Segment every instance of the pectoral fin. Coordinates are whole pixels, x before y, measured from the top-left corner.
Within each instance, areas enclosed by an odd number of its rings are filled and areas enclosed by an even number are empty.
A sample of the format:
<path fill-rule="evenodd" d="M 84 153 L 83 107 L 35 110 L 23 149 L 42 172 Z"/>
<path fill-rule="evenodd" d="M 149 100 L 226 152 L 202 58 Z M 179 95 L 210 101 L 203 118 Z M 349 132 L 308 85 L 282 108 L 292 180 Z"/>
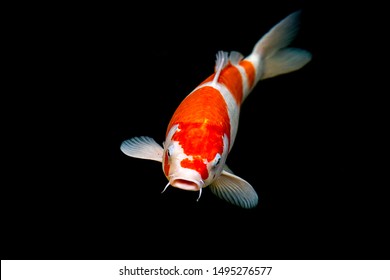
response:
<path fill-rule="evenodd" d="M 123 141 L 120 147 L 121 151 L 125 154 L 131 157 L 157 161 L 162 163 L 163 153 L 163 149 L 153 138 L 145 136 L 139 136 L 141 137 L 136 137 Z"/>
<path fill-rule="evenodd" d="M 258 196 L 256 192 L 253 188 L 248 182 L 237 176 L 233 174 L 226 171 L 226 168 L 221 174 L 210 186 L 211 191 L 217 196 L 222 199 L 227 201 L 237 206 L 245 208 L 254 208 L 258 203 Z"/>
<path fill-rule="evenodd" d="M 228 173 L 234 174 L 234 173 L 226 164 L 223 166 L 223 170 L 227 172 Z"/>

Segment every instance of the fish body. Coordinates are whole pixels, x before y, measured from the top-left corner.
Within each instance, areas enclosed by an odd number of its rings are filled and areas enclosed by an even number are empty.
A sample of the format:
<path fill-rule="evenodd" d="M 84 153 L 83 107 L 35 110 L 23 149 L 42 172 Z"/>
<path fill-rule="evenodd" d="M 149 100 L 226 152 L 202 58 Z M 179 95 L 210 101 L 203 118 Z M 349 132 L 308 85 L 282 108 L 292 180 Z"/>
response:
<path fill-rule="evenodd" d="M 164 143 L 162 147 L 152 138 L 145 136 L 136 137 L 123 141 L 120 148 L 124 154 L 133 157 L 161 162 L 163 171 L 169 181 L 164 190 L 170 185 L 184 190 L 199 191 L 200 198 L 202 189 L 209 186 L 212 192 L 221 199 L 243 208 L 255 208 L 258 204 L 258 196 L 255 190 L 248 182 L 234 174 L 226 165 L 227 157 L 233 146 L 238 128 L 241 105 L 259 81 L 264 79 L 291 72 L 301 68 L 311 60 L 311 54 L 307 51 L 300 49 L 287 47 L 297 35 L 300 11 L 291 14 L 270 29 L 255 45 L 252 52 L 246 58 L 240 53 L 235 51 L 229 52 L 219 51 L 216 56 L 215 70 L 191 92 L 184 98 L 175 111 L 167 127 Z"/>

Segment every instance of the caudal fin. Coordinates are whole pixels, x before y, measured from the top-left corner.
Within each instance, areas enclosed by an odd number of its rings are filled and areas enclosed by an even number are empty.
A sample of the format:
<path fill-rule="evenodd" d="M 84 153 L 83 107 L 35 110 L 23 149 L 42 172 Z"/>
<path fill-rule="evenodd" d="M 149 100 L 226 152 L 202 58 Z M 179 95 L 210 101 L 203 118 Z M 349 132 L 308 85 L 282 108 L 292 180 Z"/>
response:
<path fill-rule="evenodd" d="M 257 77 L 257 80 L 267 79 L 275 76 L 291 72 L 300 69 L 310 61 L 312 56 L 311 53 L 305 50 L 296 48 L 286 48 L 294 39 L 298 33 L 299 25 L 299 20 L 301 11 L 296 11 L 282 20 L 267 32 L 257 43 L 254 48 L 251 56 L 258 61 L 259 69 Z"/>

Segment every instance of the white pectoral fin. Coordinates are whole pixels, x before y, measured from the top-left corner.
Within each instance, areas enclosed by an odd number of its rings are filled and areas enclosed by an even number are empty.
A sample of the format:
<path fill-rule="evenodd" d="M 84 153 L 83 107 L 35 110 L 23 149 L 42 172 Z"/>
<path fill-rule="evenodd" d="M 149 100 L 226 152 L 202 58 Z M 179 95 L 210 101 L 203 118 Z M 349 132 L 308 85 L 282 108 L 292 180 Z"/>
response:
<path fill-rule="evenodd" d="M 227 172 L 228 173 L 234 174 L 232 170 L 227 166 L 227 165 L 226 163 L 223 167 L 223 170 Z"/>
<path fill-rule="evenodd" d="M 253 188 L 248 182 L 237 176 L 224 170 L 221 174 L 210 186 L 211 191 L 217 196 L 222 199 L 227 201 L 237 206 L 245 208 L 253 208 L 257 206 L 258 202 L 258 196 L 256 192 Z"/>
<path fill-rule="evenodd" d="M 123 141 L 120 147 L 121 151 L 125 154 L 131 157 L 157 161 L 162 163 L 163 153 L 163 149 L 153 138 L 145 136 L 139 136 L 141 137 L 136 137 Z"/>

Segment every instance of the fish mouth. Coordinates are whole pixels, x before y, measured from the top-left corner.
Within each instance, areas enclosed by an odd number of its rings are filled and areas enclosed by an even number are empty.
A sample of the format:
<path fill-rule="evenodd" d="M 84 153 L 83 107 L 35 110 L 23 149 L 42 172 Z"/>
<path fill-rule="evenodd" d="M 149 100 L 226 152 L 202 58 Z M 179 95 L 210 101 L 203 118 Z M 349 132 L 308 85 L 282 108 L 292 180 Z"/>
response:
<path fill-rule="evenodd" d="M 204 184 L 203 181 L 189 180 L 191 179 L 181 178 L 172 178 L 170 181 L 170 185 L 174 187 L 186 190 L 194 191 L 198 191 L 202 188 Z"/>

